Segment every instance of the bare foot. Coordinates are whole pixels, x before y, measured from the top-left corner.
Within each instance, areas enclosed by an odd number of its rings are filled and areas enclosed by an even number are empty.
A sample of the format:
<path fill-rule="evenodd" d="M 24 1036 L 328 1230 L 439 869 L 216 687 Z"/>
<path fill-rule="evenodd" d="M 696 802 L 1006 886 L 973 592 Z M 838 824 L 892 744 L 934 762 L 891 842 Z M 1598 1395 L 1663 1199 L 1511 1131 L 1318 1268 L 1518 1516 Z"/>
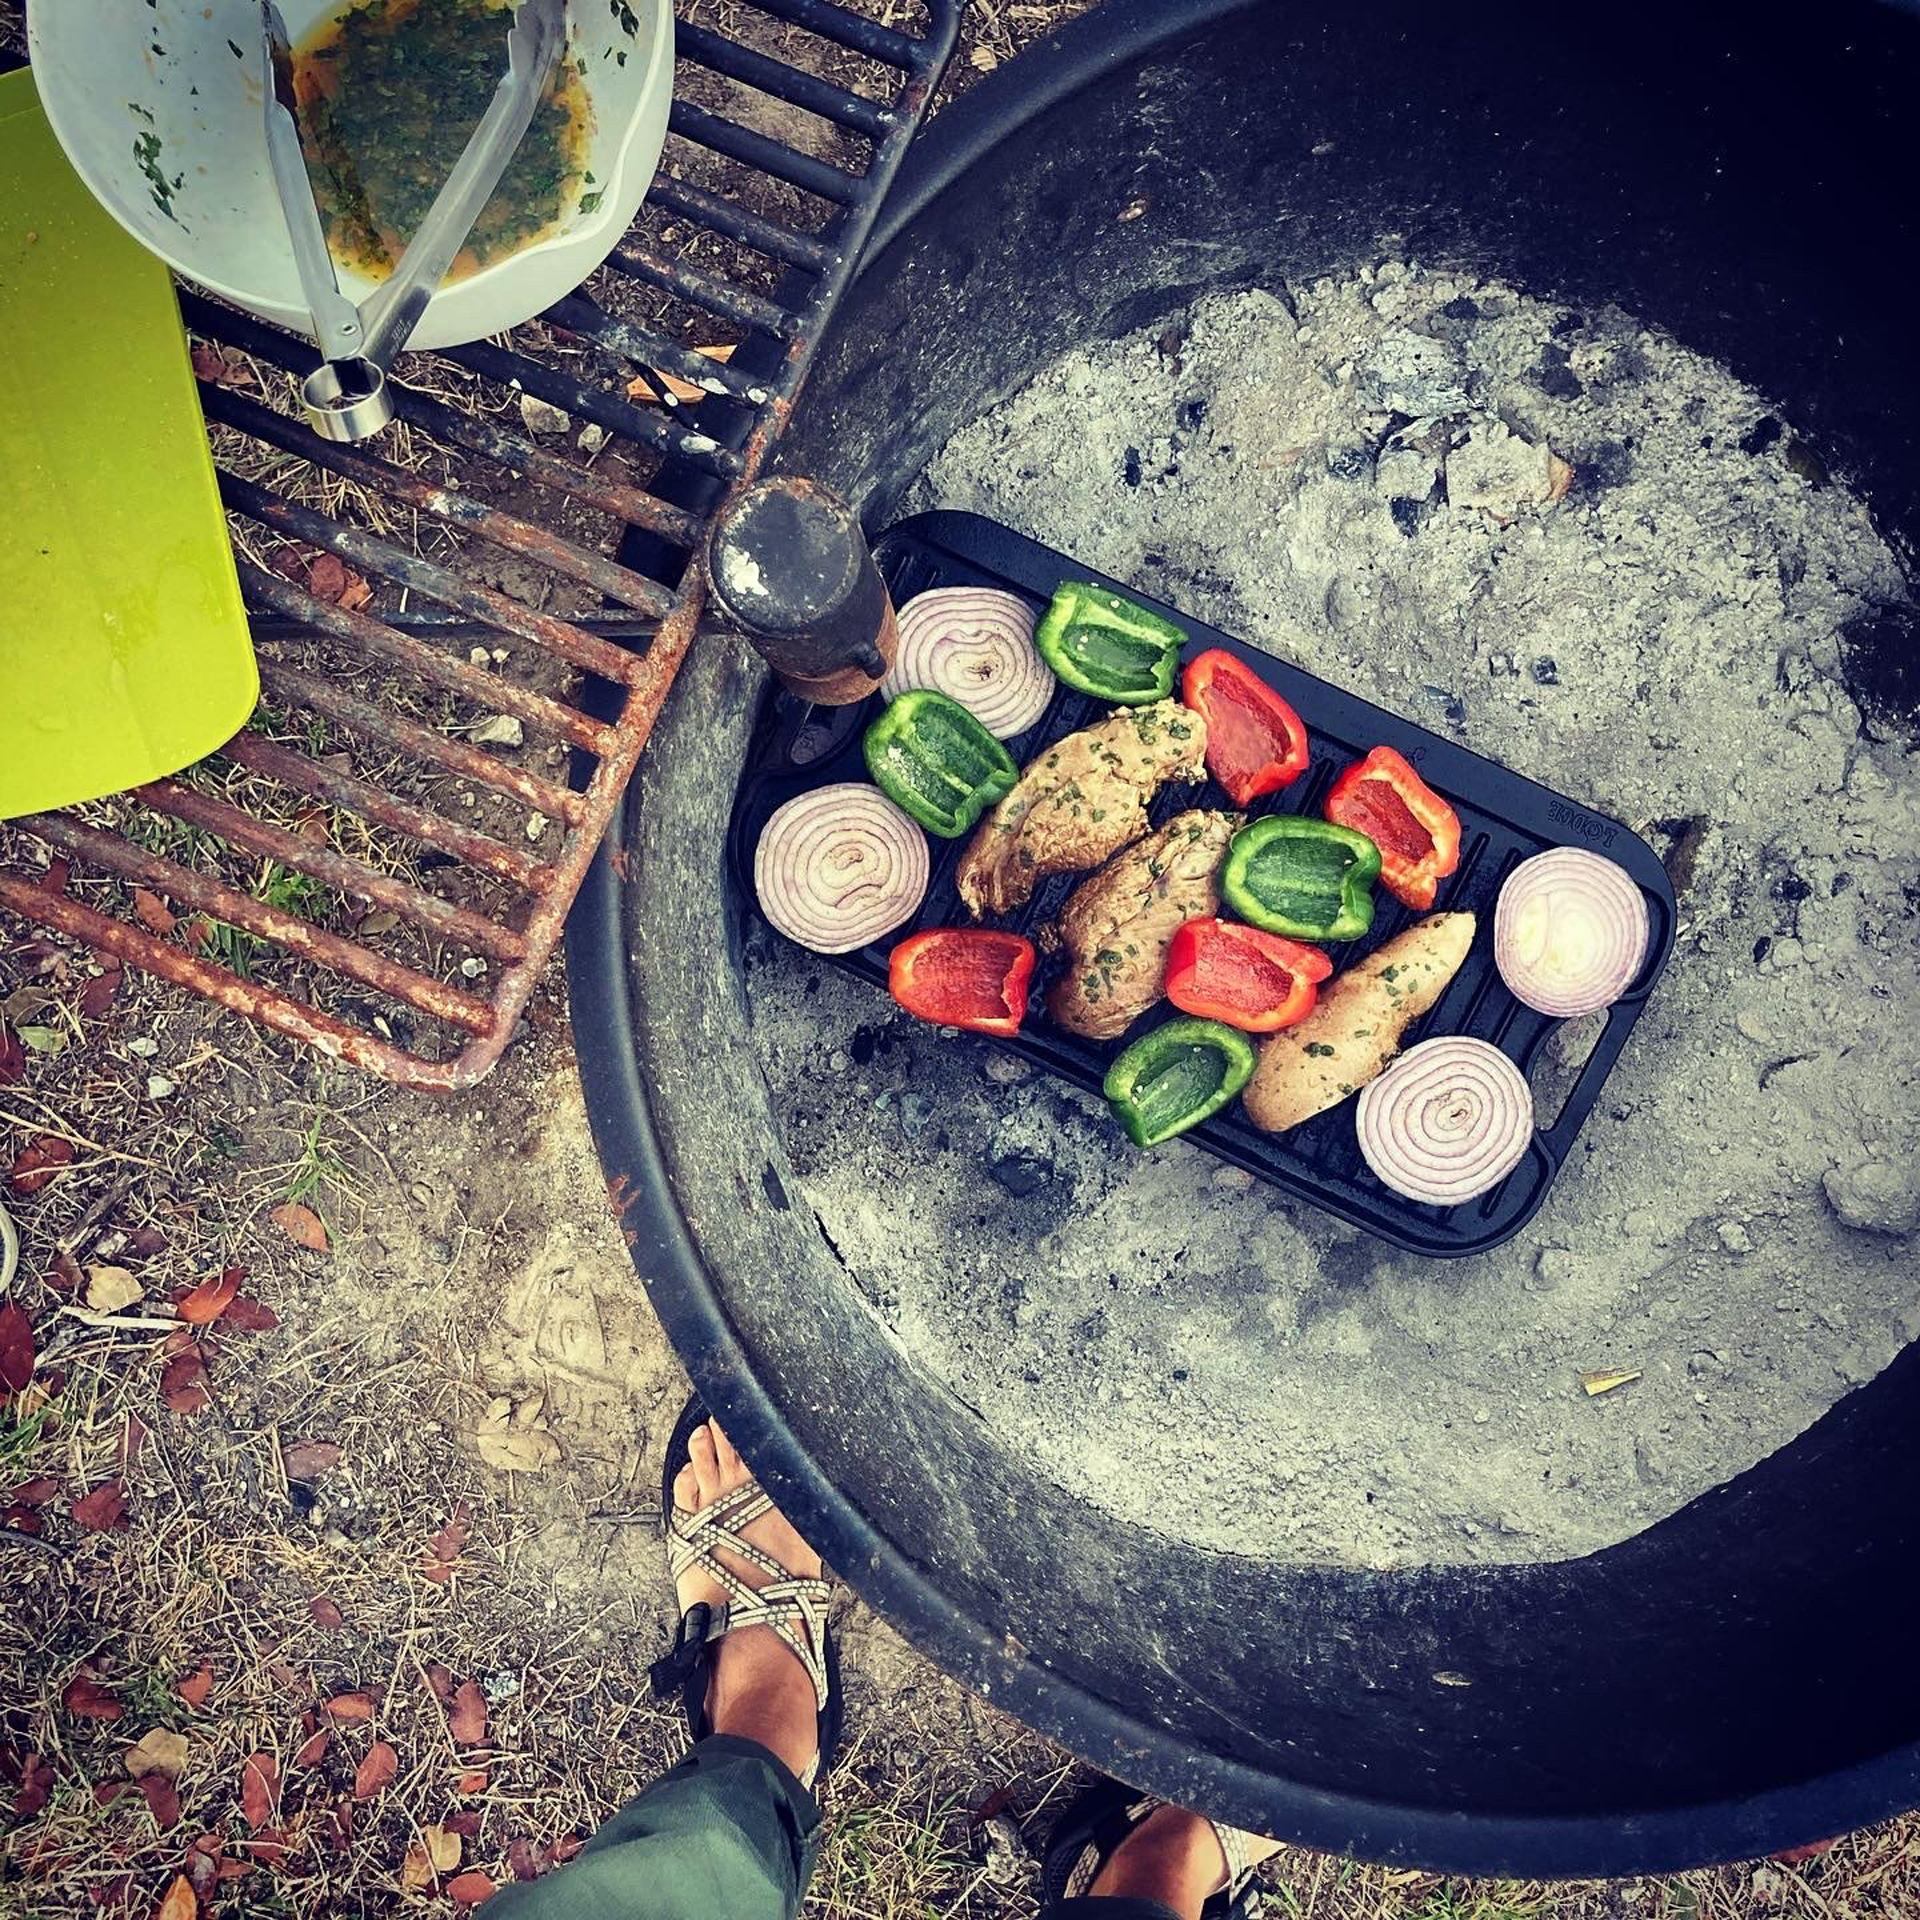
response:
<path fill-rule="evenodd" d="M 1185 1920 L 1199 1920 L 1205 1901 L 1228 1886 L 1227 1857 L 1210 1821 L 1178 1807 L 1164 1806 L 1155 1810 L 1122 1842 L 1096 1876 L 1089 1894 L 1155 1901 L 1174 1910 Z M 1245 1855 L 1249 1864 L 1260 1862 L 1279 1850 L 1279 1842 L 1245 1835 Z"/>
<path fill-rule="evenodd" d="M 796 1775 L 802 1775 L 818 1754 L 817 1710 L 812 1682 L 789 1646 L 770 1627 L 753 1625 L 725 1636 L 715 1651 L 706 1703 L 713 1731 L 751 1739 L 773 1751 Z M 690 1462 L 677 1476 L 672 1490 L 675 1508 L 694 1515 L 753 1477 L 715 1421 L 695 1429 L 690 1440 Z M 741 1529 L 744 1538 L 796 1577 L 819 1577 L 823 1562 L 778 1511 L 768 1511 Z M 682 1612 L 703 1602 L 718 1608 L 730 1597 L 718 1581 L 695 1564 L 681 1575 L 676 1586 Z M 751 1588 L 765 1587 L 771 1576 L 722 1547 L 716 1549 L 725 1564 Z"/>

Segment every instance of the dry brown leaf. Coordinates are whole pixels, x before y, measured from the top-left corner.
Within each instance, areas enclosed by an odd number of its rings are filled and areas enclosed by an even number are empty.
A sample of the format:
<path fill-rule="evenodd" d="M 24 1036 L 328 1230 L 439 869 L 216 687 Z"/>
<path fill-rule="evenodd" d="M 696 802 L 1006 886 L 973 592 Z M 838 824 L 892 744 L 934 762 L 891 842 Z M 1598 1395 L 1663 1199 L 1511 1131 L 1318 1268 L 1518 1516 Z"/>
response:
<path fill-rule="evenodd" d="M 210 1694 L 213 1682 L 211 1666 L 203 1662 L 196 1674 L 177 1683 L 175 1690 L 177 1695 L 186 1705 L 196 1710 L 203 1707 Z"/>
<path fill-rule="evenodd" d="M 171 1357 L 163 1371 L 160 1386 L 161 1396 L 168 1408 L 178 1414 L 190 1415 L 201 1411 L 212 1402 L 204 1361 L 198 1347 L 190 1346 Z"/>
<path fill-rule="evenodd" d="M 70 1512 L 76 1524 L 88 1530 L 105 1532 L 123 1529 L 126 1525 L 126 1506 L 120 1481 L 116 1479 L 104 1483 L 72 1502 Z"/>
<path fill-rule="evenodd" d="M 114 1721 L 122 1717 L 125 1707 L 113 1692 L 101 1684 L 88 1668 L 82 1667 L 68 1682 L 62 1693 L 62 1704 L 67 1711 L 77 1717 Z"/>
<path fill-rule="evenodd" d="M 344 1617 L 340 1608 L 329 1596 L 315 1596 L 309 1603 L 310 1615 L 318 1625 L 331 1630 L 344 1626 Z"/>
<path fill-rule="evenodd" d="M 227 1309 L 236 1295 L 245 1270 L 236 1266 L 226 1267 L 217 1277 L 201 1283 L 178 1299 L 176 1309 L 180 1319 L 188 1324 L 205 1325 L 217 1320 Z"/>
<path fill-rule="evenodd" d="M 407 1848 L 402 1871 L 403 1886 L 412 1891 L 422 1890 L 437 1880 L 454 1872 L 460 1862 L 463 1844 L 460 1836 L 439 1825 L 429 1825 L 420 1829 L 419 1840 Z"/>
<path fill-rule="evenodd" d="M 683 404 L 690 405 L 708 397 L 703 388 L 677 376 L 669 374 L 661 376 L 668 393 Z M 628 383 L 627 393 L 630 398 L 643 403 L 656 402 L 661 396 L 646 376 L 637 376 Z M 733 344 L 695 347 L 695 352 L 720 364 L 728 363 L 736 352 Z"/>
<path fill-rule="evenodd" d="M 87 1268 L 86 1304 L 96 1312 L 113 1313 L 139 1303 L 144 1296 L 144 1289 L 127 1269 L 108 1265 L 94 1265 Z"/>
<path fill-rule="evenodd" d="M 369 1799 L 381 1792 L 397 1776 L 399 1760 L 394 1749 L 385 1741 L 375 1741 L 357 1768 L 353 1788 L 354 1799 Z"/>
<path fill-rule="evenodd" d="M 9 1186 L 23 1194 L 31 1194 L 43 1188 L 74 1160 L 75 1150 L 71 1142 L 58 1135 L 41 1135 L 31 1139 L 12 1165 L 8 1178 Z"/>
<path fill-rule="evenodd" d="M 137 918 L 152 932 L 162 937 L 172 934 L 177 923 L 176 917 L 158 894 L 144 887 L 134 887 L 133 892 L 134 909 Z"/>
<path fill-rule="evenodd" d="M 155 1920 L 196 1920 L 198 1902 L 191 1882 L 185 1874 L 179 1874 L 174 1877 L 156 1911 Z"/>
<path fill-rule="evenodd" d="M 486 1739 L 488 1720 L 485 1697 L 475 1681 L 467 1680 L 462 1682 L 456 1690 L 448 1718 L 449 1732 L 455 1744 L 468 1747 L 481 1745 Z"/>
<path fill-rule="evenodd" d="M 243 1811 L 250 1827 L 256 1834 L 271 1824 L 277 1808 L 280 1784 L 280 1770 L 275 1757 L 263 1752 L 254 1752 L 244 1761 L 241 1774 L 241 1792 Z"/>
<path fill-rule="evenodd" d="M 298 1245 L 316 1252 L 329 1252 L 329 1238 L 324 1224 L 311 1209 L 297 1202 L 288 1202 L 272 1209 L 268 1216 L 277 1227 Z"/>
<path fill-rule="evenodd" d="M 489 1783 L 489 1774 L 484 1770 L 473 1770 L 461 1774 L 456 1781 L 456 1791 L 464 1795 L 478 1794 L 486 1791 Z"/>
<path fill-rule="evenodd" d="M 545 1396 L 532 1396 L 517 1408 L 504 1396 L 494 1399 L 483 1414 L 472 1439 L 483 1462 L 503 1472 L 539 1472 L 556 1464 L 563 1457 L 558 1443 L 548 1431 L 541 1411 Z"/>
<path fill-rule="evenodd" d="M 495 1889 L 493 1881 L 486 1873 L 474 1870 L 459 1875 L 447 1883 L 443 1890 L 449 1898 L 462 1905 L 475 1905 L 491 1897 Z"/>
<path fill-rule="evenodd" d="M 321 1729 L 313 1734 L 292 1756 L 291 1765 L 305 1769 L 316 1767 L 322 1762 L 331 1744 L 333 1736 L 329 1730 Z"/>
<path fill-rule="evenodd" d="M 190 1745 L 184 1736 L 164 1728 L 154 1728 L 125 1752 L 126 1771 L 136 1779 L 146 1774 L 157 1773 L 170 1780 L 178 1780 L 185 1767 Z"/>
<path fill-rule="evenodd" d="M 370 1695 L 361 1690 L 336 1695 L 325 1702 L 322 1710 L 331 1718 L 344 1722 L 366 1722 L 373 1718 L 375 1707 Z"/>
<path fill-rule="evenodd" d="M 335 1442 L 316 1440 L 301 1440 L 290 1443 L 283 1449 L 282 1460 L 289 1480 L 309 1482 L 340 1464 L 344 1457 L 344 1449 Z"/>

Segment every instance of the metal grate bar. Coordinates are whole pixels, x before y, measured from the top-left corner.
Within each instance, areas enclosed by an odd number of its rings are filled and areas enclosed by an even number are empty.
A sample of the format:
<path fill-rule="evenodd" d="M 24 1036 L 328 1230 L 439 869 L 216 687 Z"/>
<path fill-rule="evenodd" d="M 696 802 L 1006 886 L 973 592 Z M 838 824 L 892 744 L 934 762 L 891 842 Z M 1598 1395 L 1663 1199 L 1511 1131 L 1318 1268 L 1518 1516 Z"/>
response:
<path fill-rule="evenodd" d="M 318 601 L 288 581 L 243 561 L 238 564 L 241 584 L 250 604 L 269 606 L 300 625 L 419 674 L 425 680 L 467 698 L 483 709 L 511 716 L 599 757 L 611 751 L 617 738 L 616 730 L 545 696 L 523 688 L 363 612 Z"/>
<path fill-rule="evenodd" d="M 662 176 L 656 179 L 649 196 L 652 203 L 771 257 L 815 273 L 824 271 L 834 260 L 833 248 L 821 240 L 759 215 L 731 200 L 687 181 Z"/>
<path fill-rule="evenodd" d="M 835 130 L 835 166 L 682 102 L 671 119 L 688 179 L 656 178 L 649 226 L 698 256 L 692 265 L 661 240 L 636 238 L 608 263 L 617 312 L 573 295 L 514 341 L 404 359 L 391 386 L 401 428 L 387 446 L 343 451 L 310 435 L 281 379 L 316 364 L 311 342 L 184 292 L 263 682 L 286 721 L 229 742 L 223 765 L 135 790 L 119 809 L 36 817 L 0 831 L 0 908 L 364 1069 L 421 1089 L 462 1089 L 486 1076 L 513 1035 L 700 623 L 707 589 L 699 561 L 711 512 L 765 464 L 957 37 L 960 0 L 926 0 L 924 39 L 821 0 L 743 0 L 724 14 L 750 35 L 755 17 L 804 29 L 750 45 L 682 20 L 685 63 L 799 108 Z M 124 887 L 138 884 L 240 933 L 242 945 L 209 946 L 194 919 L 165 936 L 142 924 Z M 543 398 L 610 437 L 592 445 L 520 431 L 524 397 Z M 524 762 L 482 751 L 461 729 L 487 714 L 515 718 L 534 736 Z M 890 100 L 841 82 L 834 46 L 873 57 L 902 76 Z M 717 334 L 742 349 L 728 368 L 691 351 Z M 50 852 L 72 857 L 74 890 L 43 884 Z M 364 578 L 322 589 L 321 561 L 330 554 Z M 319 884 L 307 895 L 273 888 L 276 868 Z M 699 387 L 697 404 L 660 391 L 668 373 Z M 556 771 L 563 749 L 576 749 L 576 791 Z M 601 551 L 609 518 L 622 533 L 617 559 Z M 390 522 L 435 541 L 428 560 Z M 796 188 L 811 204 L 805 215 L 784 213 Z M 768 297 L 768 267 L 794 269 Z M 389 1001 L 391 1018 L 350 991 Z M 462 981 L 432 977 L 457 959 Z"/>
<path fill-rule="evenodd" d="M 832 164 L 797 151 L 690 102 L 676 100 L 669 119 L 670 132 L 842 207 L 852 205 L 860 196 L 860 178 Z"/>
<path fill-rule="evenodd" d="M 265 654 L 257 662 L 262 683 L 270 692 L 362 733 L 371 741 L 381 742 L 518 799 L 544 816 L 574 825 L 583 816 L 584 806 L 579 794 L 544 780 L 460 740 L 435 731 L 359 697 L 348 690 Z"/>
<path fill-rule="evenodd" d="M 566 622 L 538 613 L 498 591 L 466 581 L 443 566 L 411 555 L 373 534 L 277 496 L 252 482 L 224 471 L 219 475 L 221 495 L 230 509 L 353 563 L 356 567 L 490 623 L 501 630 L 541 646 L 570 663 L 618 683 L 631 680 L 637 657 Z"/>
<path fill-rule="evenodd" d="M 548 452 L 531 439 L 479 417 L 463 415 L 395 379 L 389 387 L 398 415 L 446 444 L 459 445 L 630 524 L 641 526 L 689 549 L 702 537 L 700 519 L 639 489 L 604 480 L 593 471 Z M 319 362 L 313 344 L 221 308 L 188 290 L 181 290 L 180 305 L 191 330 L 205 337 L 227 340 L 244 351 L 301 379 Z"/>
<path fill-rule="evenodd" d="M 800 330 L 800 315 L 767 299 L 641 249 L 620 249 L 608 257 L 607 267 L 662 290 L 679 294 L 714 314 L 748 329 L 788 340 Z"/>
<path fill-rule="evenodd" d="M 287 829 L 244 812 L 224 801 L 174 780 L 162 780 L 134 790 L 137 797 L 154 810 L 275 861 L 337 890 L 388 910 L 428 932 L 474 950 L 505 959 L 519 958 L 527 949 L 524 939 L 511 929 L 384 873 L 349 855 L 314 844 Z"/>
<path fill-rule="evenodd" d="M 702 66 L 875 140 L 884 136 L 891 119 L 891 110 L 882 104 L 690 23 L 679 26 L 676 38 L 676 53 Z"/>
<path fill-rule="evenodd" d="M 485 1032 L 491 1016 L 485 1001 L 329 933 L 301 917 L 257 899 L 207 875 L 186 869 L 66 816 L 32 816 L 25 824 L 52 844 L 130 882 L 138 882 L 198 912 L 294 950 L 356 980 L 474 1032 Z"/>
<path fill-rule="evenodd" d="M 925 72 L 929 62 L 929 54 L 939 37 L 922 42 L 825 0 L 747 0 L 758 11 L 799 26 L 841 46 L 860 53 L 905 72 Z"/>
<path fill-rule="evenodd" d="M 750 404 L 762 404 L 768 396 L 766 388 L 750 374 L 736 371 L 728 364 L 668 340 L 651 329 L 606 313 L 584 297 L 569 296 L 548 309 L 547 322 L 642 364 L 649 372 L 671 374 L 710 395 L 729 397 Z"/>
<path fill-rule="evenodd" d="M 335 1016 L 201 958 L 177 946 L 0 867 L 0 903 L 24 919 L 63 933 L 93 949 L 243 1015 L 328 1057 L 344 1060 L 403 1084 L 447 1086 L 455 1084 L 405 1050 Z M 32 817 L 16 824 L 33 832 Z"/>
<path fill-rule="evenodd" d="M 202 409 L 208 417 L 362 485 L 383 492 L 448 525 L 478 536 L 503 549 L 524 556 L 648 615 L 661 616 L 673 606 L 673 596 L 666 588 L 558 535 L 459 492 L 446 489 L 365 452 L 362 448 L 324 440 L 306 425 L 214 384 L 202 383 Z"/>
<path fill-rule="evenodd" d="M 544 863 L 429 809 L 387 793 L 352 775 L 328 768 L 290 748 L 251 732 L 242 732 L 220 750 L 224 758 L 251 771 L 268 776 L 307 796 L 349 809 L 530 893 L 543 891 L 551 876 Z"/>
<path fill-rule="evenodd" d="M 641 407 L 585 384 L 570 376 L 484 343 L 448 349 L 442 357 L 502 384 L 522 388 L 580 418 L 587 419 L 669 457 L 718 476 L 735 476 L 740 470 L 737 456 L 707 436 L 688 430 L 657 410 Z"/>

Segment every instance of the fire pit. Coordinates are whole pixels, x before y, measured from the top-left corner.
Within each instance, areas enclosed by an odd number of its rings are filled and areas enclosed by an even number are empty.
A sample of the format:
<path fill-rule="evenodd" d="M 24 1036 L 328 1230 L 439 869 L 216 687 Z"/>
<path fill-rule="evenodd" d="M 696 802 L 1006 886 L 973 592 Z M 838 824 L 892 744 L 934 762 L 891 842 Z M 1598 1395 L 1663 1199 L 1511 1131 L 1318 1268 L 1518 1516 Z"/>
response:
<path fill-rule="evenodd" d="M 950 1042 L 770 940 L 725 881 L 726 816 L 763 690 L 759 671 L 718 645 L 697 656 L 571 934 L 577 1022 L 602 1148 L 637 1262 L 692 1373 L 839 1568 L 941 1660 L 1089 1757 L 1141 1784 L 1305 1842 L 1462 1868 L 1608 1873 L 1806 1842 L 1920 1798 L 1920 1687 L 1904 1650 L 1920 1530 L 1902 1487 L 1920 1427 L 1919 1311 L 1897 1069 L 1914 991 L 1910 742 L 1913 613 L 1902 561 L 1920 521 L 1920 397 L 1900 324 L 1859 269 L 1913 234 L 1894 116 L 1920 74 L 1920 27 L 1870 6 L 1737 56 L 1672 17 L 1555 23 L 1497 7 L 1467 28 L 1424 10 L 1109 5 L 941 121 L 881 252 L 844 309 L 785 456 L 890 523 L 905 505 L 971 505 L 1416 717 L 1632 821 L 1665 851 L 1681 909 L 1669 1017 L 1636 1035 L 1552 1202 L 1509 1249 L 1439 1270 L 1224 1179 L 1188 1148 L 1132 1162 L 1086 1105 L 971 1041 Z M 1669 590 L 1627 576 L 1654 534 L 1608 518 L 1688 515 Z M 1433 613 L 1446 548 L 1477 584 L 1450 628 Z M 1813 1169 L 1835 1102 L 1851 1105 L 1850 1155 Z M 1812 169 L 1781 127 L 1846 127 Z M 1535 1444 L 1562 1493 L 1514 1477 Z M 1589 1400 L 1583 1369 L 1644 1377 Z M 1233 504 L 1250 491 L 1275 500 L 1272 531 Z M 1567 569 L 1612 524 L 1579 596 Z M 1643 633 L 1605 624 L 1639 604 L 1659 612 Z M 1628 1349 L 1574 1353 L 1570 1328 Z M 1528 580 L 1555 598 L 1522 620 Z M 1697 646 L 1699 683 L 1668 675 Z"/>

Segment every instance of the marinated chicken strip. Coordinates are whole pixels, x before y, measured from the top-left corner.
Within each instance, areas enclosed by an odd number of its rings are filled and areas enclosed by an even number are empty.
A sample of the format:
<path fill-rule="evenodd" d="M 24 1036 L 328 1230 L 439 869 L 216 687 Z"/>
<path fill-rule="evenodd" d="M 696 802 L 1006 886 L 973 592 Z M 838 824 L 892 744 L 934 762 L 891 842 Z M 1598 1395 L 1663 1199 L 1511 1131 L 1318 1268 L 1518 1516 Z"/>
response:
<path fill-rule="evenodd" d="M 1147 803 L 1168 781 L 1196 782 L 1204 778 L 1205 723 L 1201 716 L 1177 702 L 1169 700 L 1116 712 L 1108 719 L 1059 741 L 1038 756 L 977 830 L 955 875 L 961 900 L 975 917 L 1010 914 L 1027 902 L 1038 883 L 1053 874 L 1092 870 L 1148 830 Z"/>
<path fill-rule="evenodd" d="M 1047 1011 L 1057 1024 L 1091 1039 L 1114 1039 L 1161 997 L 1168 946 L 1184 921 L 1218 913 L 1217 877 L 1232 838 L 1244 823 L 1244 815 L 1191 809 L 1174 817 L 1163 828 L 1119 854 L 1071 895 L 1057 923 L 1041 936 L 1050 951 L 1064 944 L 1072 956 L 1071 968 L 1047 994 Z"/>

